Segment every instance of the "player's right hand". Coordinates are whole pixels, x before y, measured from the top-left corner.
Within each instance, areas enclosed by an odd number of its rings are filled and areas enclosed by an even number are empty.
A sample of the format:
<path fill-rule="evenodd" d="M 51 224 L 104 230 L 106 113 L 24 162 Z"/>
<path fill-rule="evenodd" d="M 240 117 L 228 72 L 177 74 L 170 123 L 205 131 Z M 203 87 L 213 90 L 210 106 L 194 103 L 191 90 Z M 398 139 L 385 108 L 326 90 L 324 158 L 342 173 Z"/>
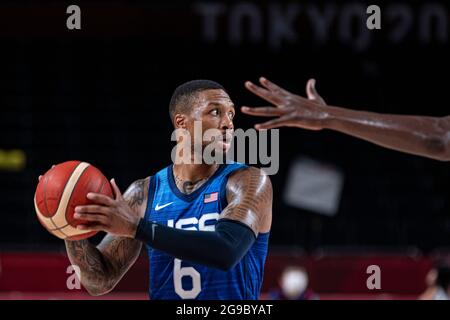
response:
<path fill-rule="evenodd" d="M 260 82 L 263 87 L 256 85 L 249 81 L 245 83 L 247 89 L 265 100 L 275 105 L 275 107 L 262 107 L 252 108 L 244 106 L 241 109 L 242 112 L 250 115 L 268 117 L 276 116 L 278 118 L 259 124 L 255 125 L 255 129 L 270 129 L 284 126 L 297 127 L 313 130 L 320 130 L 324 128 L 324 123 L 327 118 L 327 106 L 324 100 L 317 92 L 315 88 L 315 79 L 310 79 L 306 85 L 307 98 L 294 94 L 280 87 L 261 76 Z"/>

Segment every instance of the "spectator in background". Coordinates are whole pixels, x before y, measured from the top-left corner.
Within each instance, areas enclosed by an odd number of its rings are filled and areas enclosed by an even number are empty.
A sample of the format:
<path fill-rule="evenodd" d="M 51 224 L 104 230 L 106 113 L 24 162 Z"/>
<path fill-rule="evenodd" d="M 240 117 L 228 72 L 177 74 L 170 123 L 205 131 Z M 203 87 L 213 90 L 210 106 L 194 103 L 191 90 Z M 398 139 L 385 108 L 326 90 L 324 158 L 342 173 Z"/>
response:
<path fill-rule="evenodd" d="M 450 300 L 450 264 L 443 262 L 437 262 L 433 267 L 428 273 L 426 277 L 426 283 L 427 287 L 425 291 L 417 298 L 420 300 Z"/>
<path fill-rule="evenodd" d="M 308 289 L 309 281 L 307 272 L 304 268 L 297 266 L 289 266 L 284 269 L 279 280 L 279 288 L 275 290 L 269 292 L 267 298 L 274 300 L 317 300 L 319 299 L 318 295 L 313 292 L 309 287 Z"/>

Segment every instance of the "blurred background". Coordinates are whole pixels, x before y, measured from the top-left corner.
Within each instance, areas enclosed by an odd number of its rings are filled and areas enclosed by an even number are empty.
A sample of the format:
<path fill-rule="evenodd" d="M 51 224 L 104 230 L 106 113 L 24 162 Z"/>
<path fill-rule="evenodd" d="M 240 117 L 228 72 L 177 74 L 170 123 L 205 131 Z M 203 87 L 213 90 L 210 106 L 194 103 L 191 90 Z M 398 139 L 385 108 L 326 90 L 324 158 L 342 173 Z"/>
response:
<path fill-rule="evenodd" d="M 293 92 L 304 95 L 306 82 L 311 76 L 317 79 L 317 89 L 328 104 L 385 113 L 443 116 L 450 114 L 448 99 L 450 7 L 447 1 L 393 1 L 376 3 L 360 1 L 126 1 L 67 1 L 2 1 L 0 8 L 0 299 L 88 298 L 83 290 L 69 290 L 66 286 L 68 262 L 62 241 L 51 235 L 39 224 L 34 211 L 33 198 L 38 176 L 55 164 L 69 160 L 84 160 L 99 168 L 123 189 L 136 179 L 151 175 L 170 163 L 172 129 L 168 114 L 168 103 L 175 87 L 188 80 L 203 78 L 217 81 L 226 87 L 236 106 L 267 104 L 244 89 L 244 81 L 264 76 Z M 300 267 L 310 277 L 296 275 L 289 281 L 314 292 L 303 296 L 325 299 L 414 299 L 427 289 L 427 276 L 436 260 L 448 258 L 450 243 L 450 164 L 390 151 L 331 131 L 311 132 L 284 127 L 280 132 L 280 171 L 271 177 L 274 189 L 273 223 L 262 298 L 287 298 L 273 293 L 283 286 L 283 271 L 288 267 Z M 102 298 L 145 298 L 148 282 L 147 258 L 144 254 L 114 292 Z M 381 7 L 381 30 L 368 30 L 366 9 L 372 3 Z M 68 30 L 66 9 L 72 3 L 81 8 L 81 30 Z M 366 287 L 367 269 L 372 264 L 381 268 L 381 289 L 371 290 Z M 247 129 L 260 120 L 238 113 L 234 126 Z"/>

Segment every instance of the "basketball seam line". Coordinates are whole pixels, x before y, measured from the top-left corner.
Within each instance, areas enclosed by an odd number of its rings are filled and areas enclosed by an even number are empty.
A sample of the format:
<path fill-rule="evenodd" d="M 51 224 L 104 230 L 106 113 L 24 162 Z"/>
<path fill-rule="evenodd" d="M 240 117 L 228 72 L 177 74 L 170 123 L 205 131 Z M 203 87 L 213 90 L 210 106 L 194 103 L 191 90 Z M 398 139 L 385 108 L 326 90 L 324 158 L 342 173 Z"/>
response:
<path fill-rule="evenodd" d="M 106 185 L 106 181 L 103 181 L 100 187 L 97 191 L 97 193 L 101 193 L 101 190 L 102 192 L 104 186 Z M 69 224 L 67 224 L 64 226 L 60 228 L 64 228 L 71 224 L 67 223 Z M 80 174 L 80 179 L 82 175 L 83 175 L 84 171 Z M 70 238 L 70 236 L 66 236 L 66 238 Z M 73 189 L 75 189 L 76 185 L 76 183 L 74 187 Z M 86 170 L 89 166 L 84 169 Z M 80 180 L 77 180 L 77 184 L 78 182 Z M 72 193 L 71 196 L 72 198 Z M 70 198 L 69 201 L 70 203 Z M 64 234 L 62 231 L 61 232 Z"/>
<path fill-rule="evenodd" d="M 59 206 L 57 207 L 55 212 L 50 213 L 47 203 L 47 198 L 46 189 L 48 180 L 48 176 L 47 176 L 45 181 L 44 188 L 44 202 L 46 206 L 47 212 L 47 214 L 52 215 L 54 215 L 58 210 Z M 73 169 L 69 176 L 69 177 L 66 181 L 64 186 L 63 191 L 59 197 L 58 202 L 57 200 L 58 206 L 60 202 L 65 189 L 70 178 L 81 163 L 83 163 L 84 162 L 79 162 Z M 54 168 L 50 169 L 53 170 Z M 52 217 L 51 215 L 50 217 Z M 56 228 L 56 225 L 55 226 Z"/>
<path fill-rule="evenodd" d="M 62 228 L 59 228 L 51 231 L 57 231 L 62 233 L 65 237 L 66 238 L 69 236 L 66 234 L 61 230 L 60 229 Z M 54 218 L 50 218 L 51 222 L 56 226 L 56 225 L 53 221 L 52 219 Z"/>
<path fill-rule="evenodd" d="M 67 218 L 67 212 L 69 208 L 74 192 L 78 184 L 84 173 L 91 165 L 90 164 L 83 169 L 74 185 L 70 194 L 69 199 L 67 204 L 66 209 L 64 213 L 64 217 L 67 222 L 68 223 L 64 226 L 62 227 L 65 227 L 70 224 Z M 85 162 L 80 162 L 79 166 L 80 165 Z M 70 181 L 70 176 L 69 179 Z M 65 189 L 63 192 L 64 193 Z M 73 227 L 72 224 L 71 226 Z M 74 228 L 76 228 L 75 226 Z"/>

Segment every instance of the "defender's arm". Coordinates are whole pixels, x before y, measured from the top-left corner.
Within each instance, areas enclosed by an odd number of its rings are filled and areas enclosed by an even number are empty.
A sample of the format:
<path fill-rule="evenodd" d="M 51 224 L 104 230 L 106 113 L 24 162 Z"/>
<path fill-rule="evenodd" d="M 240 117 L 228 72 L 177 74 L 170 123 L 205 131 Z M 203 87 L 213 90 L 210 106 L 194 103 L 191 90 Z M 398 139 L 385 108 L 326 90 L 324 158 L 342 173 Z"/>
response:
<path fill-rule="evenodd" d="M 275 106 L 255 108 L 243 107 L 242 112 L 252 115 L 277 118 L 255 126 L 259 129 L 268 129 L 286 126 L 295 127 L 311 130 L 329 129 L 341 132 L 373 143 L 391 149 L 444 161 L 450 161 L 450 116 L 441 118 L 435 117 L 383 114 L 354 110 L 326 105 L 325 102 L 315 89 L 315 82 L 312 78 L 307 84 L 307 98 L 292 93 L 261 77 L 260 81 L 262 88 L 250 82 L 246 82 L 247 89 Z"/>

